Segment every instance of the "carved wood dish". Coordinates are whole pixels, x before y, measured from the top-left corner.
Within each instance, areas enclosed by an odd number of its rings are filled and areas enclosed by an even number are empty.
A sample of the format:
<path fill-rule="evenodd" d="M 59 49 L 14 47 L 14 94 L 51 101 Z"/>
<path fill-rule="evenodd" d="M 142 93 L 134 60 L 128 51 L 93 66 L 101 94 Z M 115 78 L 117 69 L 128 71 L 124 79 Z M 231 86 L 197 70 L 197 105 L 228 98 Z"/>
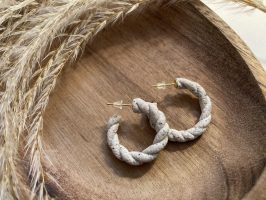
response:
<path fill-rule="evenodd" d="M 244 197 L 248 199 L 260 199 L 266 196 L 264 189 L 266 176 L 263 172 L 265 166 L 266 124 L 265 102 L 266 76 L 261 66 L 245 45 L 229 27 L 202 3 L 185 3 L 155 10 L 149 9 L 126 18 L 123 22 L 104 30 L 87 48 L 86 52 L 78 63 L 63 72 L 51 98 L 44 120 L 44 141 L 48 156 L 53 164 L 45 163 L 47 170 L 54 175 L 60 187 L 52 182 L 48 183 L 48 188 L 51 194 L 61 199 L 198 199 L 240 199 Z M 213 103 L 212 121 L 206 132 L 195 141 L 186 143 L 169 143 L 154 162 L 138 167 L 132 167 L 118 160 L 113 156 L 106 143 L 106 123 L 113 114 L 120 114 L 123 120 L 119 131 L 120 142 L 131 150 L 141 150 L 151 143 L 155 134 L 149 125 L 147 119 L 136 114 L 129 108 L 118 110 L 105 104 L 123 99 L 126 103 L 137 97 L 157 102 L 160 110 L 164 111 L 170 126 L 179 129 L 186 129 L 194 125 L 200 114 L 199 102 L 191 93 L 173 88 L 158 91 L 150 86 L 161 81 L 171 81 L 177 77 L 184 77 L 198 82 L 205 88 Z"/>

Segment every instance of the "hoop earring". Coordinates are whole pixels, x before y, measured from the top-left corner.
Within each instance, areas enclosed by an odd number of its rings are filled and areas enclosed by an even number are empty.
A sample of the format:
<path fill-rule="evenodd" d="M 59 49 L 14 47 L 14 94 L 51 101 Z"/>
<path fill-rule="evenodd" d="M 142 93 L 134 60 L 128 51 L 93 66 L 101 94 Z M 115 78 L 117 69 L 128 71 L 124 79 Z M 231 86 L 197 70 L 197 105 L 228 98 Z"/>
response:
<path fill-rule="evenodd" d="M 151 127 L 156 130 L 157 133 L 154 140 L 152 145 L 140 152 L 136 151 L 129 151 L 127 148 L 120 144 L 117 133 L 119 126 L 119 122 L 122 117 L 115 115 L 109 119 L 107 126 L 107 142 L 114 155 L 120 160 L 125 162 L 131 165 L 135 165 L 136 166 L 141 165 L 145 163 L 153 161 L 157 156 L 160 151 L 167 145 L 168 141 L 168 137 L 169 127 L 166 121 L 165 115 L 157 108 L 157 103 L 153 103 L 147 102 L 139 98 L 133 100 L 132 104 L 123 104 L 123 101 L 112 103 L 108 103 L 108 105 L 112 105 L 121 109 L 123 105 L 124 106 L 132 106 L 133 112 L 137 113 L 141 113 L 147 116 L 149 120 Z"/>
<path fill-rule="evenodd" d="M 168 135 L 170 141 L 179 142 L 184 142 L 196 139 L 198 137 L 203 134 L 209 124 L 210 124 L 211 120 L 211 114 L 212 106 L 211 101 L 209 97 L 203 87 L 197 83 L 187 79 L 183 78 L 176 78 L 174 83 L 164 83 L 164 82 L 153 85 L 153 87 L 157 87 L 157 89 L 164 89 L 168 86 L 175 86 L 176 88 L 183 89 L 187 89 L 199 98 L 199 102 L 201 110 L 201 114 L 199 120 L 192 128 L 185 130 L 180 130 L 170 129 Z"/>

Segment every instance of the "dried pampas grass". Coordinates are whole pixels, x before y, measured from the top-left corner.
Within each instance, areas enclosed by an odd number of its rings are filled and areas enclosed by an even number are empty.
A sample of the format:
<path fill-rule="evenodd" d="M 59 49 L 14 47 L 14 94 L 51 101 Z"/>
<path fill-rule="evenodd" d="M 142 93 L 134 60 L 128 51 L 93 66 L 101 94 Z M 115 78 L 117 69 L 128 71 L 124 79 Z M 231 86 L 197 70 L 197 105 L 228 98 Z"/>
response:
<path fill-rule="evenodd" d="M 2 1 L 0 3 L 0 84 L 1 89 L 0 98 L 0 199 L 20 199 L 26 196 L 31 199 L 51 199 L 45 186 L 45 179 L 52 179 L 52 176 L 43 168 L 42 159 L 46 158 L 42 143 L 43 125 L 43 114 L 49 101 L 49 96 L 55 85 L 57 78 L 64 66 L 75 61 L 88 42 L 104 28 L 110 24 L 122 19 L 133 11 L 155 1 L 151 0 L 116 0 L 112 1 L 104 0 L 50 0 L 40 1 L 36 0 Z M 22 156 L 28 163 L 29 168 L 28 173 L 30 189 L 31 193 L 23 189 L 25 182 L 21 176 L 19 170 L 21 163 L 21 155 L 17 152 L 22 146 Z M 265 6 L 257 1 L 245 1 L 248 3 L 265 11 Z"/>
<path fill-rule="evenodd" d="M 241 0 L 243 1 L 237 0 L 231 0 L 232 2 L 236 2 L 236 3 L 244 5 L 248 5 L 252 7 L 257 8 L 265 12 L 266 12 L 266 1 L 264 0 Z"/>

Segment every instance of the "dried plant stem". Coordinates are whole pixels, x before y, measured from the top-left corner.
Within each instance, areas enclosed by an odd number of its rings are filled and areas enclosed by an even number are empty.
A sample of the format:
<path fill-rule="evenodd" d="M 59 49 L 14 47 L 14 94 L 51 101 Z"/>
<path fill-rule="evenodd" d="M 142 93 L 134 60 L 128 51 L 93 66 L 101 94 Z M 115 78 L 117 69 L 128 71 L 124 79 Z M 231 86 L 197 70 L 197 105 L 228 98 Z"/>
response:
<path fill-rule="evenodd" d="M 22 112 L 26 110 L 21 106 L 24 101 L 22 94 L 24 93 L 32 77 L 31 76 L 37 64 L 39 59 L 41 59 L 43 52 L 41 51 L 49 45 L 49 39 L 52 40 L 58 32 L 64 30 L 64 26 L 60 23 L 65 23 L 72 20 L 68 17 L 78 16 L 79 10 L 84 10 L 89 7 L 91 7 L 91 2 L 88 1 L 87 7 L 80 9 L 79 5 L 73 10 L 73 6 L 80 2 L 78 1 L 72 1 L 64 7 L 56 12 L 57 13 L 56 18 L 53 14 L 48 22 L 43 22 L 43 26 L 41 25 L 39 36 L 44 35 L 41 37 L 35 37 L 31 38 L 30 45 L 27 46 L 27 50 L 10 66 L 4 74 L 2 80 L 6 85 L 5 91 L 1 98 L 1 135 L 3 135 L 3 143 L 1 151 L 4 152 L 0 155 L 1 169 L 1 181 L 6 187 L 1 187 L 1 197 L 4 199 L 11 199 L 11 195 L 15 197 L 14 193 L 18 195 L 17 188 L 13 188 L 18 185 L 16 184 L 17 176 L 11 165 L 15 159 L 18 147 L 18 139 L 20 135 L 25 129 L 25 124 L 27 116 L 27 112 Z M 23 43 L 29 39 L 27 32 L 18 42 L 17 47 L 21 47 Z M 38 158 L 41 155 L 37 153 L 32 158 L 33 164 L 39 163 Z M 33 171 L 29 171 L 35 176 L 39 176 L 41 170 Z M 56 32 L 51 25 L 54 25 L 58 31 Z M 38 147 L 40 147 L 41 140 L 38 140 Z M 51 37 L 46 38 L 46 34 L 51 35 Z M 37 58 L 37 60 L 32 60 L 32 57 Z M 73 12 L 72 16 L 67 12 Z M 39 192 L 44 192 L 38 188 L 37 188 Z M 84 2 L 80 6 L 84 7 Z M 8 144 L 10 140 L 13 144 Z M 63 15 L 67 13 L 67 17 Z M 12 52 L 8 55 L 12 56 Z M 37 48 L 39 51 L 35 52 Z M 36 148 L 39 150 L 42 148 Z M 12 162 L 8 161 L 12 159 Z M 36 187 L 32 188 L 36 190 Z M 66 23 L 65 27 L 67 27 Z M 32 183 L 38 182 L 36 181 Z"/>
<path fill-rule="evenodd" d="M 89 26 L 87 35 L 84 35 L 84 30 L 80 27 L 83 33 L 83 37 L 78 36 L 78 37 L 83 39 L 81 41 L 77 40 L 77 45 L 75 49 L 69 48 L 66 52 L 64 48 L 68 46 L 67 45 L 72 46 L 72 39 L 78 35 L 71 36 L 66 46 L 61 46 L 62 51 L 55 56 L 56 60 L 59 55 L 62 57 L 67 56 L 60 65 L 55 65 L 59 70 L 52 69 L 48 74 L 58 72 L 63 68 L 64 64 L 71 60 L 71 57 L 77 54 L 81 45 L 100 31 L 104 27 L 110 22 L 117 20 L 121 15 L 129 13 L 139 6 L 139 3 L 133 4 L 120 2 L 120 3 L 116 5 L 120 5 L 120 9 L 115 8 L 113 12 L 108 9 L 104 10 L 103 7 L 97 12 L 95 12 L 95 16 L 91 21 L 87 21 Z M 40 134 L 36 134 L 41 132 L 42 128 L 42 112 L 35 116 L 33 112 L 34 119 L 32 120 L 33 124 L 30 126 L 27 147 L 31 149 L 31 170 L 30 170 L 32 178 L 33 188 L 34 193 L 38 192 L 44 194 L 45 189 L 39 187 L 44 187 L 44 174 L 43 170 L 41 166 L 41 151 L 43 151 L 41 147 L 41 143 Z M 22 83 L 22 87 L 19 87 L 12 81 L 14 87 L 6 87 L 11 91 L 20 90 L 22 94 L 25 93 L 25 86 L 28 82 L 19 81 L 20 77 L 16 77 L 15 83 L 17 82 L 17 84 Z M 17 65 L 10 67 L 10 71 L 4 74 L 7 75 L 11 70 L 13 75 L 14 70 L 22 70 L 18 73 L 14 73 L 22 77 L 22 74 L 28 78 L 25 80 L 29 80 L 32 74 L 28 74 L 26 69 L 20 69 Z M 41 109 L 44 110 L 48 102 L 49 92 L 52 89 L 45 91 L 34 91 L 41 92 L 45 92 L 45 98 L 41 98 L 44 102 L 46 98 L 47 99 L 45 103 L 43 102 L 39 102 L 45 107 Z M 21 116 L 24 116 L 20 121 L 22 122 L 22 126 L 20 125 L 18 129 L 23 129 L 25 123 L 25 113 Z M 19 98 L 19 102 L 16 108 L 22 108 L 23 106 L 21 102 L 25 101 L 24 96 L 23 98 Z M 54 76 L 54 80 L 50 84 L 51 88 L 55 85 L 56 76 Z M 28 51 L 26 53 L 25 59 L 33 55 L 28 55 Z M 13 85 L 8 85 L 8 80 L 6 80 L 7 86 L 11 86 Z M 13 97 L 9 92 L 8 97 Z M 33 104 L 29 103 L 33 101 L 28 101 L 30 106 Z M 34 44 L 40 43 L 40 41 L 33 43 Z M 147 1 L 139 1 L 142 2 L 149 2 Z M 31 70 L 34 71 L 34 66 Z M 75 52 L 73 54 L 69 52 Z M 14 99 L 17 97 L 14 95 Z M 25 61 L 24 65 L 27 63 Z M 5 94 L 7 94 L 7 89 Z M 23 65 L 20 66 L 23 68 Z M 40 58 L 43 56 L 39 56 Z M 5 107 L 8 108 L 8 106 Z M 41 183 L 38 182 L 41 181 Z"/>
<path fill-rule="evenodd" d="M 230 1 L 245 5 L 249 5 L 250 6 L 261 10 L 262 11 L 266 12 L 266 4 L 264 3 L 265 1 L 263 3 L 263 0 L 230 0 Z"/>
<path fill-rule="evenodd" d="M 91 39 L 101 30 L 108 24 L 117 20 L 121 17 L 129 13 L 139 6 L 139 2 L 135 4 L 127 4 L 123 5 L 118 9 L 112 12 L 111 11 L 107 12 L 104 10 L 95 13 L 94 16 L 86 20 L 81 20 L 75 28 L 74 32 L 62 43 L 58 49 L 50 54 L 50 58 L 36 82 L 34 86 L 28 94 L 30 98 L 28 100 L 29 104 L 33 105 L 33 102 L 38 102 L 29 110 L 33 111 L 29 114 L 33 116 L 32 122 L 38 122 L 33 124 L 38 131 L 38 127 L 42 127 L 43 117 L 42 113 L 44 112 L 46 107 L 48 104 L 49 96 L 56 83 L 57 78 L 64 66 L 68 63 L 72 61 L 76 58 L 82 48 L 81 47 L 87 43 L 87 41 Z M 36 154 L 40 155 L 39 151 L 34 147 L 40 139 L 36 140 L 42 135 L 42 128 L 38 132 L 36 131 L 35 132 L 29 131 L 29 139 L 27 145 L 27 147 L 31 149 L 31 159 L 40 162 L 37 164 L 31 164 L 31 171 L 43 171 L 40 157 L 36 159 L 32 159 Z M 37 184 L 37 180 L 39 180 L 40 176 L 37 172 L 33 179 L 35 179 L 34 183 Z M 119 13 L 115 11 L 119 9 Z M 44 182 L 40 184 L 44 186 Z M 142 2 L 148 2 L 147 0 Z M 95 23 L 91 23 L 92 20 Z"/>
<path fill-rule="evenodd" d="M 4 52 L 8 51 L 8 50 L 12 45 L 16 43 L 17 39 L 24 33 L 29 30 L 28 29 L 27 22 L 31 19 L 29 18 L 35 14 L 36 14 L 36 10 L 38 9 L 39 4 L 35 4 L 28 7 L 22 9 L 15 19 L 8 19 L 8 21 L 5 26 L 1 26 L 0 24 L 0 55 Z"/>
<path fill-rule="evenodd" d="M 0 9 L 0 26 L 4 23 L 12 19 L 17 18 L 22 16 L 20 14 L 21 10 L 22 10 L 28 7 L 33 6 L 37 4 L 36 0 L 23 0 L 25 1 L 17 2 L 13 5 L 9 6 L 10 5 L 6 5 L 6 9 Z"/>
<path fill-rule="evenodd" d="M 11 199 L 17 198 L 19 197 L 18 193 L 18 178 L 16 169 L 15 164 L 13 152 L 11 149 L 17 144 L 16 137 L 14 134 L 14 130 L 12 130 L 12 126 L 7 125 L 4 130 L 6 131 L 2 132 L 1 130 L 1 144 L 2 142 L 0 154 L 1 157 L 0 162 L 1 172 L 0 176 L 1 180 L 0 185 L 1 189 L 0 194 L 0 199 Z M 3 129 L 2 126 L 1 129 Z"/>

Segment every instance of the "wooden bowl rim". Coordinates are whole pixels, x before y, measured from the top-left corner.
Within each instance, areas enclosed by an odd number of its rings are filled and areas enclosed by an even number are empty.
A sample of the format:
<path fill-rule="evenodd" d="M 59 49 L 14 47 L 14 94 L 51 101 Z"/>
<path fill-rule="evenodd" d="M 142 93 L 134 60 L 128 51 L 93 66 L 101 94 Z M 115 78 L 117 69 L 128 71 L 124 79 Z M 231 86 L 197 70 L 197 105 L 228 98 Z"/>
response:
<path fill-rule="evenodd" d="M 261 90 L 265 101 L 266 99 L 266 72 L 261 64 L 247 45 L 233 29 L 213 11 L 206 5 L 200 1 L 194 1 L 190 2 L 200 13 L 210 21 L 213 25 L 219 29 L 226 39 L 232 44 L 243 59 L 257 82 Z M 258 194 L 259 190 L 263 191 L 263 185 L 266 185 L 266 168 L 262 172 L 255 185 L 245 194 L 244 199 L 260 198 L 261 196 L 266 194 Z"/>
<path fill-rule="evenodd" d="M 264 97 L 266 100 L 266 73 L 262 65 L 258 60 L 250 49 L 246 44 L 234 30 L 213 11 L 202 2 L 200 1 L 194 1 L 190 3 L 204 16 L 216 27 L 218 28 L 225 37 L 225 38 L 229 40 L 231 44 L 235 47 L 237 51 L 246 63 L 251 72 L 258 83 L 260 88 L 262 91 Z"/>

